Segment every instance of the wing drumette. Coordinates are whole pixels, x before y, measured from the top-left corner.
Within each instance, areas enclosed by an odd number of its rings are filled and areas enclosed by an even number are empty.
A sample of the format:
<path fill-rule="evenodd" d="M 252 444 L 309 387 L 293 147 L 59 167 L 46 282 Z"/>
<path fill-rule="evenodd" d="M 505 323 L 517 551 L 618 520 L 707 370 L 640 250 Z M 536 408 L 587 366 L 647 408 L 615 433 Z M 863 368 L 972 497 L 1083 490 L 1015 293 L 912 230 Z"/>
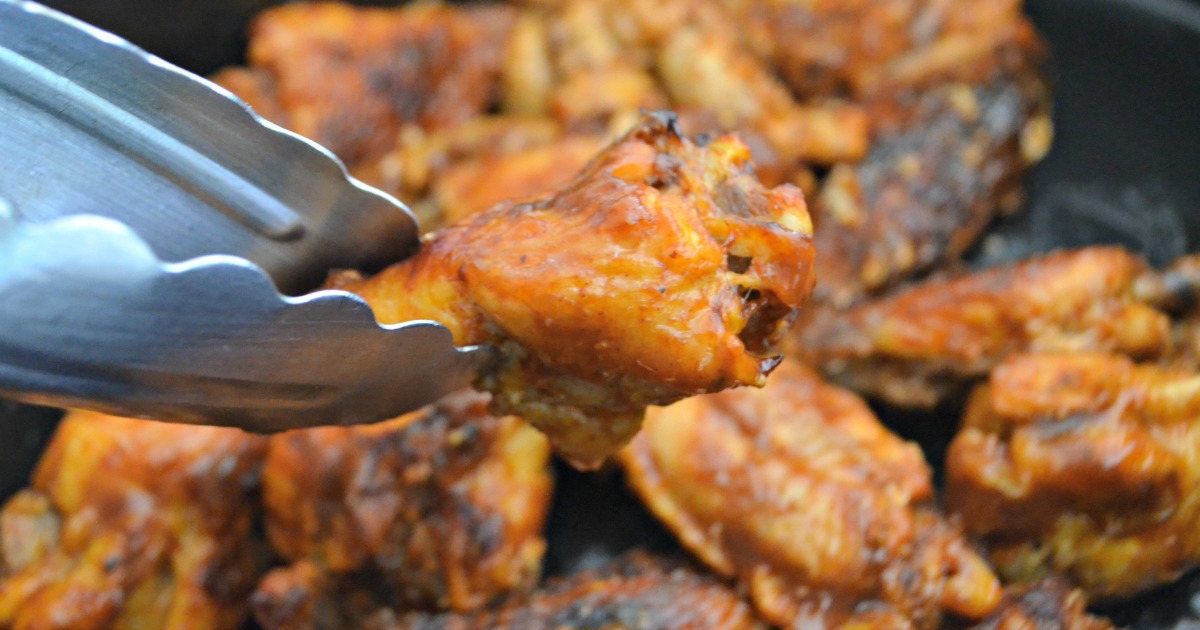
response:
<path fill-rule="evenodd" d="M 76 630 L 116 628 L 171 629 L 222 629 L 238 627 L 247 614 L 246 600 L 266 556 L 251 534 L 257 506 L 256 489 L 267 440 L 232 429 L 175 425 L 75 412 L 65 418 L 35 471 L 32 486 L 11 498 L 0 513 L 4 576 L 0 583 L 0 627 Z"/>
<path fill-rule="evenodd" d="M 1147 302 L 1142 281 L 1153 277 L 1143 261 L 1119 248 L 1097 247 L 1044 255 L 1009 267 L 997 268 L 948 280 L 928 281 L 884 298 L 858 305 L 841 314 L 812 320 L 799 331 L 795 352 L 830 377 L 852 388 L 904 406 L 932 407 L 947 393 L 984 374 L 1011 353 L 1026 351 L 1113 351 L 1150 359 L 1166 351 L 1170 343 L 1170 319 Z"/>
<path fill-rule="evenodd" d="M 547 467 L 549 451 L 544 438 L 516 417 L 497 418 L 486 413 L 487 395 L 463 391 L 427 409 L 373 426 L 320 428 L 272 436 L 262 479 L 267 531 L 274 550 L 293 564 L 268 573 L 253 597 L 255 618 L 268 630 L 339 628 L 358 625 L 365 616 L 382 606 L 475 609 L 507 594 L 530 588 L 536 582 L 545 545 L 541 534 L 552 487 Z"/>
<path fill-rule="evenodd" d="M 1125 357 L 1101 354 L 1039 354 L 1014 356 L 995 369 L 988 384 L 973 394 L 961 431 L 952 442 L 947 459 L 947 506 L 961 515 L 966 530 L 987 542 L 993 560 L 1003 573 L 1014 579 L 1030 579 L 1049 573 L 1064 573 L 1093 597 L 1127 596 L 1166 582 L 1200 563 L 1200 376 L 1193 371 L 1135 364 Z"/>
<path fill-rule="evenodd" d="M 500 205 L 430 237 L 418 253 L 365 282 L 340 284 L 366 298 L 382 323 L 428 318 L 448 325 L 458 344 L 492 343 L 501 350 L 500 364 L 479 383 L 495 394 L 492 407 L 500 413 L 517 413 L 547 434 L 555 448 L 578 466 L 594 466 L 625 443 L 639 428 L 645 407 L 738 385 L 762 385 L 775 362 L 769 347 L 783 334 L 812 287 L 810 226 L 800 190 L 788 185 L 766 190 L 751 174 L 747 147 L 729 135 L 699 146 L 680 136 L 668 114 L 651 114 L 596 158 L 577 178 L 556 193 L 533 203 Z"/>
<path fill-rule="evenodd" d="M 760 627 L 749 607 L 727 586 L 680 564 L 661 560 L 640 552 L 633 552 L 600 569 L 553 580 L 530 596 L 510 602 L 497 611 L 470 615 L 458 614 L 428 615 L 412 614 L 398 618 L 386 612 L 377 616 L 369 627 L 373 630 L 556 630 L 603 628 L 671 630 L 752 630 Z"/>
<path fill-rule="evenodd" d="M 826 384 L 804 366 L 785 363 L 762 390 L 741 389 L 687 400 L 649 412 L 645 429 L 620 456 L 633 488 L 688 549 L 721 574 L 745 583 L 756 606 L 768 620 L 787 627 L 807 621 L 826 628 L 857 622 L 867 627 L 936 628 L 945 612 L 980 619 L 998 605 L 1002 592 L 995 576 L 957 530 L 927 505 L 932 496 L 930 473 L 917 447 L 890 434 L 857 396 Z"/>

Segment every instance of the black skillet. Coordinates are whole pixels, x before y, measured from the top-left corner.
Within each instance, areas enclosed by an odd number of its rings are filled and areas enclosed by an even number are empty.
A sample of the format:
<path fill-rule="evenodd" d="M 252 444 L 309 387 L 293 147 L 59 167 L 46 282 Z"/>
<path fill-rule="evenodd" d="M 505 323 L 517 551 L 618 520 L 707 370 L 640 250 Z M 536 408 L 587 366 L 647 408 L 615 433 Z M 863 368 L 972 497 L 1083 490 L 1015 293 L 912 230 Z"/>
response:
<path fill-rule="evenodd" d="M 1200 0 L 1027 0 L 1027 10 L 1053 47 L 1056 139 L 1051 153 L 1031 174 L 1026 211 L 997 227 L 971 257 L 980 266 L 1022 257 L 1036 251 L 1098 243 L 1117 243 L 1138 251 L 1160 266 L 1186 251 L 1200 250 Z M 52 0 L 45 3 L 117 33 L 172 62 L 202 74 L 241 60 L 246 22 L 254 12 L 278 0 Z M 596 564 L 636 544 L 668 552 L 675 543 L 625 491 L 616 473 L 581 474 L 560 466 L 558 492 L 549 527 L 548 572 L 561 573 Z M 0 402 L 0 497 L 6 497 L 22 486 L 54 426 L 58 412 Z M 1138 629 L 1200 628 L 1200 571 L 1172 585 L 1102 611 Z M 884 418 L 904 435 L 921 440 L 933 462 L 938 463 L 944 443 L 911 421 L 883 411 Z M 952 417 L 937 425 L 951 427 Z"/>

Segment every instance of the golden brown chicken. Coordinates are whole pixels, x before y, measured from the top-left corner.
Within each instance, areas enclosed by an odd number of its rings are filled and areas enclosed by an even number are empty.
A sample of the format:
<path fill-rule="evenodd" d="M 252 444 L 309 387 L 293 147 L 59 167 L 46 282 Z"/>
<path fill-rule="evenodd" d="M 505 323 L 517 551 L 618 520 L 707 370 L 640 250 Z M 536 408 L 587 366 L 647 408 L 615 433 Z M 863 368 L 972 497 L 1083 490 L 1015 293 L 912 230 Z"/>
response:
<path fill-rule="evenodd" d="M 551 192 L 576 174 L 607 143 L 604 137 L 584 134 L 565 134 L 560 125 L 548 118 L 528 118 L 497 115 L 476 118 L 446 129 L 428 130 L 414 126 L 406 127 L 395 146 L 379 158 L 351 165 L 352 174 L 364 181 L 397 194 L 409 202 L 425 231 L 431 231 L 506 200 L 523 200 Z M 581 155 L 583 143 L 591 146 L 586 155 Z"/>
<path fill-rule="evenodd" d="M 10 498 L 0 513 L 0 549 L 3 555 L 3 578 L 0 582 L 0 628 L 78 630 L 120 628 L 179 630 L 236 628 L 248 614 L 247 598 L 266 558 L 262 544 L 251 535 L 257 506 L 257 485 L 267 440 L 232 429 L 173 425 L 73 411 L 62 422 L 36 470 L 31 487 Z"/>
<path fill-rule="evenodd" d="M 794 169 L 799 161 L 828 162 L 860 159 L 867 149 L 869 125 L 862 110 L 843 104 L 798 104 L 784 84 L 745 47 L 735 17 L 717 0 L 666 0 L 649 5 L 628 0 L 571 0 L 544 14 L 525 15 L 523 19 L 540 19 L 545 25 L 540 30 L 530 29 L 529 38 L 540 37 L 544 42 L 535 48 L 554 61 L 534 63 L 531 57 L 511 57 L 513 76 L 544 76 L 545 88 L 528 91 L 545 94 L 558 103 L 534 109 L 555 111 L 564 123 L 578 126 L 597 114 L 597 108 L 610 121 L 636 112 L 638 108 L 669 104 L 699 125 L 688 129 L 691 133 L 713 133 L 733 131 L 761 136 L 777 159 Z M 550 66 L 550 71 L 538 73 L 536 67 Z M 598 89 L 607 82 L 614 87 Z"/>
<path fill-rule="evenodd" d="M 602 568 L 552 580 L 533 594 L 507 603 L 498 610 L 473 614 L 411 614 L 398 617 L 388 611 L 377 615 L 368 626 L 369 630 L 582 630 L 590 629 L 635 630 L 752 630 L 761 627 L 748 606 L 727 586 L 684 565 L 659 559 L 640 552 L 631 552 Z"/>
<path fill-rule="evenodd" d="M 267 630 L 353 627 L 380 606 L 473 610 L 507 594 L 531 588 L 538 578 L 545 545 L 541 533 L 550 497 L 549 450 L 544 438 L 516 417 L 493 417 L 486 412 L 487 395 L 462 391 L 424 410 L 376 425 L 360 427 L 332 427 L 286 433 L 271 438 L 262 482 L 267 532 L 272 547 L 291 564 L 266 574 L 252 600 L 256 619 Z"/>
<path fill-rule="evenodd" d="M 525 201 L 534 199 L 555 190 L 575 177 L 606 144 L 601 137 L 590 135 L 575 135 L 564 137 L 554 142 L 508 152 L 481 153 L 471 158 L 462 160 L 446 168 L 434 184 L 432 195 L 446 223 L 453 224 L 504 201 Z"/>
<path fill-rule="evenodd" d="M 1094 598 L 1130 595 L 1171 580 L 1200 561 L 1200 376 L 1194 371 L 1135 364 L 1125 356 L 1090 354 L 1018 354 L 997 367 L 987 384 L 973 395 L 961 429 L 947 453 L 947 507 L 961 515 L 967 531 L 987 542 L 993 561 L 1007 577 L 1023 581 L 1051 573 L 1064 573 Z"/>
<path fill-rule="evenodd" d="M 489 343 L 498 347 L 502 358 L 478 385 L 494 393 L 493 410 L 519 414 L 547 434 L 556 449 L 578 467 L 594 467 L 627 442 L 638 429 L 646 406 L 740 385 L 761 386 L 776 361 L 770 348 L 786 331 L 813 286 L 811 228 L 800 191 L 791 185 L 766 190 L 752 175 L 747 147 L 729 135 L 698 146 L 680 135 L 670 114 L 651 114 L 601 154 L 578 177 L 551 196 L 525 204 L 504 203 L 429 238 L 417 254 L 362 283 L 343 281 L 337 285 L 365 297 L 382 323 L 428 318 L 448 325 L 458 345 Z"/>
<path fill-rule="evenodd" d="M 444 129 L 482 115 L 499 98 L 500 70 L 515 11 L 501 6 L 454 8 L 425 4 L 400 9 L 362 8 L 331 2 L 289 4 L 262 13 L 253 24 L 247 56 L 252 69 L 216 76 L 217 82 L 248 96 L 248 100 L 274 121 L 324 145 L 352 165 L 390 150 L 407 124 L 424 129 Z"/>
<path fill-rule="evenodd" d="M 668 105 L 668 101 L 645 61 L 621 34 L 622 21 L 628 22 L 630 13 L 615 10 L 604 0 L 566 0 L 546 13 L 528 12 L 523 15 L 528 24 L 541 23 L 528 30 L 530 50 L 537 53 L 506 59 L 506 76 L 511 87 L 516 77 L 535 77 L 541 82 L 526 81 L 522 86 L 524 93 L 506 92 L 508 99 L 521 98 L 531 110 L 549 114 L 563 124 L 576 128 L 603 128 L 645 109 L 659 109 Z M 536 106 L 534 98 L 545 99 Z M 540 43 L 534 44 L 534 37 L 540 38 Z"/>
<path fill-rule="evenodd" d="M 1006 589 L 1004 603 L 981 623 L 971 626 L 971 630 L 1109 630 L 1115 628 L 1108 620 L 1088 614 L 1086 608 L 1086 601 L 1082 593 L 1055 579 L 1048 579 Z"/>
<path fill-rule="evenodd" d="M 992 62 L 999 52 L 1034 37 L 1032 26 L 1022 11 L 1022 0 L 967 0 L 930 2 L 926 0 L 821 0 L 802 2 L 780 2 L 772 0 L 721 0 L 742 16 L 746 42 L 759 54 L 769 60 L 793 91 L 802 97 L 841 96 L 862 99 L 886 89 L 892 90 L 949 78 L 961 78 Z"/>
<path fill-rule="evenodd" d="M 517 11 L 511 7 L 478 4 L 470 7 L 451 7 L 420 3 L 398 8 L 365 8 L 339 3 L 293 3 L 263 12 L 253 24 L 248 67 L 225 69 L 211 79 L 244 99 L 264 117 L 327 146 L 345 162 L 353 175 L 410 203 L 425 229 L 436 229 L 446 219 L 437 204 L 445 199 L 446 185 L 436 195 L 432 189 L 442 171 L 462 160 L 482 160 L 546 145 L 564 134 L 560 124 L 548 118 L 491 114 L 503 99 L 503 70 L 517 37 Z M 503 188 L 452 196 L 446 212 L 461 215 L 479 209 L 469 196 L 482 194 L 481 202 L 524 197 L 549 191 L 567 177 L 564 166 L 543 174 L 526 164 Z M 583 163 L 568 159 L 572 174 Z M 468 197 L 465 209 L 452 204 Z"/>
<path fill-rule="evenodd" d="M 1153 275 L 1141 259 L 1123 250 L 1108 246 L 1047 254 L 1020 263 L 947 280 L 928 281 L 892 295 L 851 308 L 843 314 L 810 320 L 799 332 L 794 352 L 839 383 L 899 405 L 931 408 L 948 393 L 985 374 L 1009 354 L 1025 351 L 1114 351 L 1148 359 L 1160 355 L 1170 347 L 1170 318 L 1147 302 L 1141 284 Z"/>
<path fill-rule="evenodd" d="M 843 627 L 936 628 L 945 613 L 979 620 L 1000 603 L 1001 591 L 997 578 L 956 529 L 928 505 L 932 497 L 930 472 L 917 447 L 888 432 L 858 397 L 824 382 L 800 364 L 785 363 L 762 390 L 741 389 L 682 401 L 670 407 L 651 409 L 644 430 L 620 456 L 634 490 L 685 546 L 721 575 L 738 578 L 760 611 L 771 622 L 789 627 Z"/>

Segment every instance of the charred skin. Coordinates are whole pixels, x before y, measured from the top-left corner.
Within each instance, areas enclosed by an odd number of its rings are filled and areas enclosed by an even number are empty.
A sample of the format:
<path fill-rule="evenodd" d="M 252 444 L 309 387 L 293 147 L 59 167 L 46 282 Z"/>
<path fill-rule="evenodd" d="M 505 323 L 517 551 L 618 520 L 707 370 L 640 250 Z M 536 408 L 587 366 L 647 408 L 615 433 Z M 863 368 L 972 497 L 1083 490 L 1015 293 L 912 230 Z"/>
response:
<path fill-rule="evenodd" d="M 679 135 L 669 114 L 652 114 L 595 158 L 579 176 L 554 194 L 533 203 L 503 203 L 460 224 L 430 236 L 417 254 L 360 284 L 345 285 L 369 301 L 381 323 L 431 318 L 449 326 L 458 345 L 492 343 L 502 353 L 499 365 L 481 378 L 478 386 L 494 393 L 492 408 L 498 413 L 516 413 L 547 434 L 557 451 L 579 467 L 595 467 L 637 432 L 645 407 L 739 385 L 761 386 L 776 361 L 771 350 L 793 320 L 813 286 L 811 229 L 801 192 L 790 184 L 767 190 L 752 176 L 747 147 L 731 136 L 698 145 Z"/>
<path fill-rule="evenodd" d="M 0 582 L 0 627 L 76 630 L 123 628 L 220 630 L 239 626 L 248 614 L 247 600 L 255 577 L 266 563 L 261 541 L 252 536 L 258 481 L 267 440 L 232 429 L 167 424 L 73 411 L 63 420 L 35 471 L 31 487 L 11 497 L 0 513 L 0 540 L 3 544 L 3 578 Z"/>
<path fill-rule="evenodd" d="M 959 260 L 998 215 L 1014 212 L 1023 200 L 1021 185 L 1026 169 L 1041 158 L 1049 146 L 1051 132 L 1044 85 L 1029 80 L 1030 86 L 1005 73 L 980 83 L 950 83 L 923 90 L 909 99 L 899 97 L 865 107 L 875 126 L 875 139 L 862 162 L 835 165 L 814 200 L 819 283 L 816 298 L 838 308 L 846 307 L 946 263 Z"/>
<path fill-rule="evenodd" d="M 541 534 L 553 485 L 547 468 L 549 450 L 544 438 L 517 418 L 492 416 L 486 412 L 487 395 L 463 391 L 426 409 L 373 426 L 320 428 L 272 436 L 263 477 L 266 528 L 271 546 L 291 564 L 266 574 L 252 600 L 256 620 L 267 630 L 340 628 L 359 625 L 365 616 L 382 606 L 473 610 L 509 594 L 529 589 L 538 580 L 545 543 Z"/>
<path fill-rule="evenodd" d="M 989 613 L 1001 601 L 998 579 L 955 528 L 933 510 L 930 472 L 918 448 L 888 432 L 858 397 L 825 383 L 800 364 L 784 363 L 762 390 L 740 389 L 686 400 L 669 407 L 650 410 L 645 429 L 620 456 L 633 489 L 685 546 L 719 574 L 739 580 L 765 619 L 787 628 L 804 620 L 833 627 L 856 623 L 874 627 L 936 628 L 945 613 L 978 619 Z"/>
<path fill-rule="evenodd" d="M 602 628 L 652 628 L 656 630 L 753 630 L 761 627 L 747 604 L 728 586 L 683 564 L 661 560 L 640 552 L 633 552 L 600 569 L 553 580 L 528 597 L 519 598 L 495 611 L 472 614 L 408 615 L 399 617 L 389 612 L 378 615 L 368 627 L 372 630 L 556 630 Z"/>
<path fill-rule="evenodd" d="M 1200 465 L 1200 425 L 1195 421 L 1200 407 L 1200 377 L 1193 370 L 1135 364 L 1124 356 L 1090 353 L 1017 355 L 1002 363 L 971 399 L 962 428 L 951 445 L 947 460 L 947 506 L 960 515 L 967 531 L 985 542 L 996 565 L 1009 578 L 1026 580 L 1053 573 L 1063 573 L 1094 599 L 1128 596 L 1172 580 L 1200 562 Z"/>

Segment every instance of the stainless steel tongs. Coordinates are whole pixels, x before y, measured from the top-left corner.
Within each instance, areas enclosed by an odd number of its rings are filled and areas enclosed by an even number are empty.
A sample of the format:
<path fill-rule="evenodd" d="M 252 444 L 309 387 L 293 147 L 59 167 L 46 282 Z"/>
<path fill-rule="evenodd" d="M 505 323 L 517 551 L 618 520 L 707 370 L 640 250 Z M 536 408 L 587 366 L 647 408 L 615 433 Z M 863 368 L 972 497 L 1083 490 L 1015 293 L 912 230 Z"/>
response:
<path fill-rule="evenodd" d="M 400 202 L 349 177 L 341 163 L 324 148 L 263 121 L 234 96 L 105 32 L 29 1 L 0 0 L 0 394 L 25 401 L 181 422 L 226 425 L 261 431 L 381 420 L 418 407 L 468 383 L 491 355 L 487 348 L 455 348 L 447 328 L 427 320 L 381 327 L 363 300 L 333 290 L 286 298 L 316 285 L 331 267 L 372 269 L 412 252 L 420 239 L 415 218 Z"/>

